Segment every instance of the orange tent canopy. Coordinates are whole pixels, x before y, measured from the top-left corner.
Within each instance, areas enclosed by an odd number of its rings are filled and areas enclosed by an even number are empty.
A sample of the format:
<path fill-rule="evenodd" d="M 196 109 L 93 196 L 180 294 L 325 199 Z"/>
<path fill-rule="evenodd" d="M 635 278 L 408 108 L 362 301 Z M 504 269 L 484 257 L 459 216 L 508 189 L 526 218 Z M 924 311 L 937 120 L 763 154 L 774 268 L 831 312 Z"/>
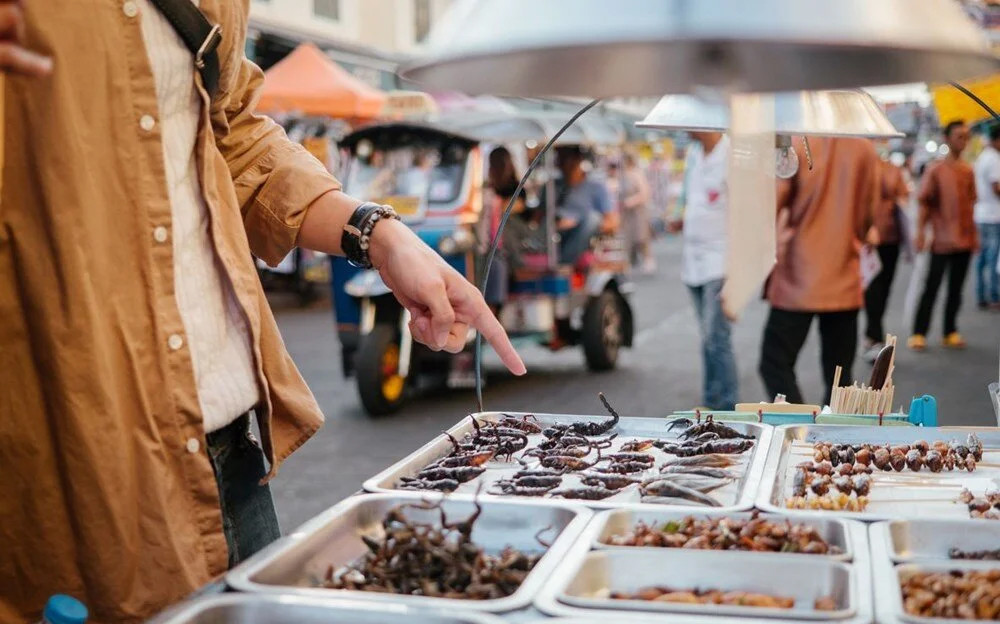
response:
<path fill-rule="evenodd" d="M 294 111 L 309 115 L 318 115 L 349 119 L 370 119 L 376 117 L 382 109 L 385 98 L 383 92 L 368 85 L 353 76 L 328 57 L 315 44 L 303 43 L 267 71 L 258 107 L 261 111 Z"/>

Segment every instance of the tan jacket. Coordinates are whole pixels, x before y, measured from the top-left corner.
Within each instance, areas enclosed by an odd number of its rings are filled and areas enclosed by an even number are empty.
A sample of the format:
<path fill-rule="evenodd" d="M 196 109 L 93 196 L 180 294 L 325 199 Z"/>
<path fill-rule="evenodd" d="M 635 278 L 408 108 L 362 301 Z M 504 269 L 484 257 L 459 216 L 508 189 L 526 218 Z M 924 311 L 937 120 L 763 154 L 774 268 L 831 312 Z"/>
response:
<path fill-rule="evenodd" d="M 901 169 L 887 161 L 880 161 L 881 178 L 880 187 L 880 196 L 874 217 L 874 224 L 879 236 L 879 244 L 894 244 L 900 242 L 899 224 L 896 212 L 897 207 L 904 207 L 908 194 L 908 189 Z"/>
<path fill-rule="evenodd" d="M 921 224 L 926 219 L 931 225 L 933 233 L 932 252 L 938 254 L 975 250 L 978 246 L 978 237 L 974 217 L 974 207 L 977 197 L 973 170 L 965 161 L 946 158 L 930 166 L 923 179 L 920 192 Z"/>
<path fill-rule="evenodd" d="M 227 555 L 215 477 L 205 450 L 205 438 L 188 348 L 168 349 L 167 336 L 184 331 L 174 296 L 172 243 L 154 240 L 153 228 L 171 225 L 159 126 L 142 117 L 158 117 L 156 94 L 134 3 L 124 0 L 33 1 L 25 3 L 28 47 L 54 57 L 54 74 L 43 80 L 7 76 L 3 184 L 0 200 L 0 610 L 0 623 L 37 619 L 49 593 L 70 593 L 86 601 L 95 623 L 143 620 L 226 570 Z M 322 414 L 285 349 L 257 278 L 251 253 L 275 265 L 293 246 L 306 209 L 317 197 L 340 186 L 307 151 L 289 141 L 276 123 L 252 113 L 263 74 L 243 57 L 248 1 L 200 0 L 202 10 L 222 27 L 220 94 L 204 108 L 196 149 L 201 186 L 209 208 L 214 249 L 248 322 L 261 392 L 263 445 L 273 470 L 322 425 Z"/>
<path fill-rule="evenodd" d="M 777 262 L 766 287 L 766 297 L 773 306 L 785 310 L 819 312 L 859 309 L 863 301 L 859 251 L 879 197 L 879 158 L 870 140 L 860 139 L 809 138 L 814 165 L 809 171 L 801 138 L 794 142 L 800 165 L 798 173 L 791 180 L 779 182 L 778 209 L 788 209 L 787 227 L 778 233 L 779 246 Z"/>

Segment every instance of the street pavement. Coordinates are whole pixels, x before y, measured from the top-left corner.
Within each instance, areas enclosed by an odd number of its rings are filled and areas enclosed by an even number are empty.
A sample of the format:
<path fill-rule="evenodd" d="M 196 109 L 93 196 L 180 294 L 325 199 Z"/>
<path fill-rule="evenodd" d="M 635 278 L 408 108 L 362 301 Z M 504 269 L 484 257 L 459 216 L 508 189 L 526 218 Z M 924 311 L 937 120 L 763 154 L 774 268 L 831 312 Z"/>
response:
<path fill-rule="evenodd" d="M 330 306 L 326 300 L 304 309 L 284 305 L 280 295 L 273 298 L 278 323 L 287 346 L 327 417 L 324 429 L 286 461 L 272 486 L 282 528 L 287 532 L 334 503 L 359 490 L 363 481 L 405 456 L 476 409 L 473 390 L 442 390 L 414 399 L 396 416 L 369 418 L 360 406 L 353 379 L 342 378 L 338 345 Z M 488 382 L 483 396 L 487 410 L 596 414 L 604 413 L 595 395 L 602 390 L 622 415 L 655 417 L 697 405 L 701 398 L 701 366 L 698 331 L 688 293 L 679 278 L 680 240 L 674 236 L 654 243 L 659 269 L 654 276 L 635 276 L 636 290 L 631 299 L 638 325 L 634 349 L 624 351 L 616 370 L 605 373 L 588 373 L 580 348 L 553 353 L 530 343 L 518 345 L 529 371 L 524 379 L 507 374 L 492 352 L 485 358 Z M 998 377 L 998 346 L 1000 342 L 1000 314 L 975 310 L 971 274 L 958 326 L 971 344 L 966 351 L 947 351 L 939 347 L 942 301 L 938 301 L 927 353 L 918 354 L 901 347 L 895 362 L 896 404 L 908 408 L 911 397 L 929 393 L 937 398 L 940 425 L 997 425 L 985 385 Z M 734 329 L 733 339 L 739 371 L 741 401 L 759 401 L 767 398 L 757 372 L 761 332 L 768 312 L 765 303 L 754 300 Z M 823 390 L 818 353 L 818 329 L 814 329 L 798 360 L 798 380 L 807 401 L 820 402 Z M 909 325 L 903 321 L 905 297 L 912 267 L 901 262 L 884 324 L 904 345 Z M 857 358 L 854 377 L 867 380 L 870 367 Z"/>

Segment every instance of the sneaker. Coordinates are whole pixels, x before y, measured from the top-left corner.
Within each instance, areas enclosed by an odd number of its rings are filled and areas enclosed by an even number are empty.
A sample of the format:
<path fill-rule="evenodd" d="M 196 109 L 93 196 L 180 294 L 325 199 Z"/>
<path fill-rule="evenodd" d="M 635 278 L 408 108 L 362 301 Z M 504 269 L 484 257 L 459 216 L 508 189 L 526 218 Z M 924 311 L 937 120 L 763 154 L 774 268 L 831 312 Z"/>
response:
<path fill-rule="evenodd" d="M 958 332 L 952 332 L 944 337 L 942 340 L 942 346 L 953 349 L 962 349 L 966 348 L 967 344 Z"/>
<path fill-rule="evenodd" d="M 927 344 L 925 335 L 917 334 L 913 334 L 907 341 L 907 345 L 911 350 L 918 351 L 925 351 Z"/>
<path fill-rule="evenodd" d="M 870 364 L 874 363 L 884 346 L 883 342 L 875 342 L 870 344 L 862 354 L 862 359 Z"/>

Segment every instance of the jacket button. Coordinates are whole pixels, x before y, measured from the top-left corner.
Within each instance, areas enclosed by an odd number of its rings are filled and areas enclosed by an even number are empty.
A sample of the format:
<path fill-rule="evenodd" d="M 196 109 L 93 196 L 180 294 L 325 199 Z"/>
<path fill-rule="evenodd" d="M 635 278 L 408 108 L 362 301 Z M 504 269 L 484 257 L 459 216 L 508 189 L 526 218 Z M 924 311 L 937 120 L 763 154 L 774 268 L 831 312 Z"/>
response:
<path fill-rule="evenodd" d="M 122 8 L 123 12 L 127 17 L 131 18 L 135 17 L 138 13 L 138 8 L 136 4 L 133 0 L 128 0 L 122 4 Z"/>
<path fill-rule="evenodd" d="M 184 342 L 183 337 L 178 334 L 172 334 L 168 337 L 167 344 L 170 349 L 174 351 L 179 350 L 183 346 Z"/>
<path fill-rule="evenodd" d="M 197 453 L 200 449 L 200 443 L 198 439 L 194 438 L 189 438 L 186 443 L 186 448 L 189 453 L 193 454 Z"/>

